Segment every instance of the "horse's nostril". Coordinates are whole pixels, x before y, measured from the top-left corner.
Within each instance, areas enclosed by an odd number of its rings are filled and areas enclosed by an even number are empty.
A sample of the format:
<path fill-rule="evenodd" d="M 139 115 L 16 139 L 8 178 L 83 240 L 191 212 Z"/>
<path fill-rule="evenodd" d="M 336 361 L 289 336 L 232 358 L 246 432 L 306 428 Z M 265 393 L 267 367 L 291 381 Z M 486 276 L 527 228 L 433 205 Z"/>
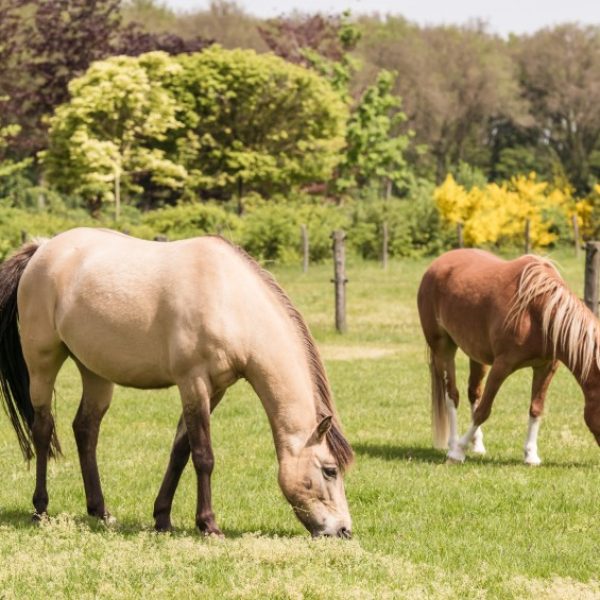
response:
<path fill-rule="evenodd" d="M 351 539 L 352 537 L 352 532 L 348 529 L 346 527 L 342 527 L 338 530 L 337 535 L 337 537 L 339 537 L 347 539 Z"/>

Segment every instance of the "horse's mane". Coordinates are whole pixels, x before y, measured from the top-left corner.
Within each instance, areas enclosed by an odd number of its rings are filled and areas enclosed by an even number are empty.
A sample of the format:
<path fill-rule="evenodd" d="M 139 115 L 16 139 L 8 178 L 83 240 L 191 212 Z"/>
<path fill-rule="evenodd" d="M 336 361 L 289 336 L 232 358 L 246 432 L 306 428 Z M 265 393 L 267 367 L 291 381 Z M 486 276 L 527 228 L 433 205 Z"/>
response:
<path fill-rule="evenodd" d="M 554 356 L 559 345 L 566 350 L 570 369 L 580 369 L 582 378 L 586 378 L 594 362 L 600 369 L 600 330 L 596 318 L 580 299 L 568 288 L 552 261 L 537 256 L 534 260 L 526 265 L 521 274 L 517 291 L 506 319 L 506 327 L 517 327 L 524 312 L 536 298 L 543 301 L 542 318 L 542 332 L 545 345 L 550 339 Z"/>
<path fill-rule="evenodd" d="M 327 444 L 341 470 L 345 470 L 351 463 L 353 459 L 353 452 L 342 432 L 337 413 L 334 406 L 331 392 L 323 363 L 314 340 L 303 318 L 284 291 L 271 274 L 260 266 L 245 250 L 220 236 L 215 236 L 226 243 L 238 253 L 249 265 L 275 295 L 284 307 L 298 331 L 305 347 L 318 403 L 317 408 L 317 417 L 319 421 L 323 418 L 329 416 L 333 417 L 331 427 L 326 435 Z"/>

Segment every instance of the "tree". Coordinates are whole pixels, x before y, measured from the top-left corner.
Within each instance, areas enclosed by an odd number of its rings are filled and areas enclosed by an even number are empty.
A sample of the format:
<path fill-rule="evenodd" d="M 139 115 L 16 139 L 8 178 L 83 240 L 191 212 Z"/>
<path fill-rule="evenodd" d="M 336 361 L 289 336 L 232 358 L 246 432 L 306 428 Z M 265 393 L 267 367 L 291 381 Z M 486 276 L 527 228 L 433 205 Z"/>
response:
<path fill-rule="evenodd" d="M 531 106 L 530 114 L 534 122 L 534 129 L 540 145 L 550 146 L 571 182 L 580 194 L 589 191 L 593 175 L 600 177 L 600 168 L 594 174 L 591 163 L 593 154 L 600 145 L 600 27 L 586 27 L 575 25 L 562 25 L 551 29 L 546 29 L 514 41 L 516 57 L 519 65 L 522 89 Z"/>
<path fill-rule="evenodd" d="M 168 158 L 160 145 L 168 133 L 180 125 L 176 118 L 176 102 L 161 84 L 176 75 L 182 68 L 164 53 L 149 53 L 138 58 L 118 57 L 94 63 L 87 73 L 70 84 L 71 101 L 59 107 L 50 121 L 50 146 L 42 155 L 47 177 L 60 191 L 77 194 L 85 198 L 91 210 L 98 210 L 104 202 L 119 201 L 122 189 L 126 195 L 139 194 L 144 190 L 138 182 L 147 176 L 153 186 L 163 191 L 167 196 L 182 188 L 187 174 L 184 168 Z"/>
<path fill-rule="evenodd" d="M 409 170 L 404 157 L 404 153 L 409 143 L 409 136 L 400 134 L 396 127 L 407 119 L 400 109 L 400 99 L 391 93 L 394 81 L 394 75 L 384 70 L 379 73 L 375 84 L 367 88 L 351 114 L 347 126 L 345 154 L 339 169 L 338 189 L 368 188 L 381 184 L 401 186 L 407 182 Z"/>
<path fill-rule="evenodd" d="M 180 106 L 178 118 L 184 125 L 170 136 L 177 149 L 178 160 L 189 172 L 187 187 L 196 195 L 226 199 L 253 191 L 267 197 L 278 191 L 288 192 L 292 186 L 328 179 L 339 160 L 339 151 L 343 145 L 347 109 L 341 98 L 323 78 L 310 70 L 288 63 L 273 55 L 259 55 L 249 50 L 227 50 L 214 46 L 199 54 L 178 57 L 184 72 L 168 86 Z"/>
<path fill-rule="evenodd" d="M 246 13 L 236 2 L 225 0 L 211 0 L 207 9 L 188 10 L 183 13 L 178 13 L 167 7 L 166 3 L 155 0 L 130 0 L 123 3 L 124 23 L 137 22 L 146 33 L 162 36 L 175 34 L 186 41 L 197 38 L 214 40 L 220 45 L 226 48 L 244 48 L 264 52 L 267 48 L 257 29 L 260 20 Z"/>
<path fill-rule="evenodd" d="M 123 27 L 119 0 L 8 0 L 0 0 L 0 69 L 3 75 L 0 85 L 0 96 L 8 95 L 11 99 L 5 108 L 10 122 L 20 124 L 20 132 L 11 143 L 12 152 L 19 156 L 32 156 L 47 145 L 47 127 L 45 121 L 55 108 L 69 99 L 68 85 L 71 80 L 83 74 L 92 62 L 117 54 L 137 55 L 141 53 L 159 49 L 172 53 L 199 51 L 212 42 L 198 36 L 185 40 L 173 33 L 159 34 L 144 32 L 139 24 L 131 23 Z"/>
<path fill-rule="evenodd" d="M 408 125 L 415 133 L 412 158 L 414 163 L 426 162 L 421 168 L 427 175 L 431 172 L 439 183 L 443 180 L 450 167 L 465 161 L 487 168 L 495 124 L 507 116 L 520 123 L 526 113 L 520 98 L 515 68 L 502 40 L 487 33 L 481 25 L 462 27 L 449 26 L 420 28 L 400 18 L 389 17 L 384 23 L 368 19 L 360 21 L 364 31 L 360 51 L 374 69 L 390 69 L 400 74 L 396 81 L 394 92 L 402 97 Z M 427 147 L 427 153 L 418 155 L 415 150 Z"/>
<path fill-rule="evenodd" d="M 251 51 L 230 51 L 214 46 L 201 53 L 170 58 L 165 53 L 150 53 L 137 58 L 117 57 L 94 63 L 86 74 L 70 84 L 71 101 L 59 107 L 50 122 L 50 147 L 43 157 L 48 179 L 63 191 L 83 195 L 92 208 L 115 199 L 119 180 L 126 196 L 144 196 L 144 206 L 151 206 L 160 202 L 174 203 L 179 197 L 229 199 L 253 190 L 266 197 L 278 191 L 288 192 L 293 186 L 327 179 L 339 161 L 339 151 L 344 142 L 344 127 L 347 115 L 345 104 L 326 81 L 308 69 L 288 64 L 273 55 L 258 55 Z"/>
<path fill-rule="evenodd" d="M 45 146 L 46 138 L 43 117 L 68 98 L 68 82 L 75 76 L 83 73 L 93 61 L 110 55 L 113 35 L 120 23 L 119 0 L 26 0 L 5 0 L 17 8 L 20 19 L 20 39 L 14 50 L 15 73 L 15 89 L 12 94 L 12 108 L 22 129 L 17 141 L 20 153 L 30 155 Z"/>

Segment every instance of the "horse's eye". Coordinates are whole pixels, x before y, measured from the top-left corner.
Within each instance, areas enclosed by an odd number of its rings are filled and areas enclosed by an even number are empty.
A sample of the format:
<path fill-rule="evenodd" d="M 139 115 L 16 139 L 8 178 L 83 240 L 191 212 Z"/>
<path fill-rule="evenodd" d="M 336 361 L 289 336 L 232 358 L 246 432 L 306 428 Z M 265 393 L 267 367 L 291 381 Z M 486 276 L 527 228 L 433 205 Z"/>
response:
<path fill-rule="evenodd" d="M 337 476 L 337 469 L 334 467 L 323 467 L 322 470 L 323 474 L 326 479 L 335 479 Z"/>

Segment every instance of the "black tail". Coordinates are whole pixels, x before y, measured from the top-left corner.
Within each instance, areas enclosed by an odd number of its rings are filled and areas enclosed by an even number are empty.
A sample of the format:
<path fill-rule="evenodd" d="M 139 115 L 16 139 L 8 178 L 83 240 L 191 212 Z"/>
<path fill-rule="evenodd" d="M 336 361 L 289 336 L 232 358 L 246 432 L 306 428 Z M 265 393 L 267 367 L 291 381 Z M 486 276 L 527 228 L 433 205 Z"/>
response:
<path fill-rule="evenodd" d="M 20 279 L 29 261 L 40 245 L 33 242 L 25 245 L 0 265 L 0 389 L 4 407 L 16 432 L 21 449 L 25 458 L 29 460 L 34 456 L 31 431 L 34 415 L 29 389 L 29 374 L 22 350 L 18 324 L 17 291 Z M 50 456 L 57 456 L 60 452 L 60 445 L 54 431 L 50 449 Z"/>

